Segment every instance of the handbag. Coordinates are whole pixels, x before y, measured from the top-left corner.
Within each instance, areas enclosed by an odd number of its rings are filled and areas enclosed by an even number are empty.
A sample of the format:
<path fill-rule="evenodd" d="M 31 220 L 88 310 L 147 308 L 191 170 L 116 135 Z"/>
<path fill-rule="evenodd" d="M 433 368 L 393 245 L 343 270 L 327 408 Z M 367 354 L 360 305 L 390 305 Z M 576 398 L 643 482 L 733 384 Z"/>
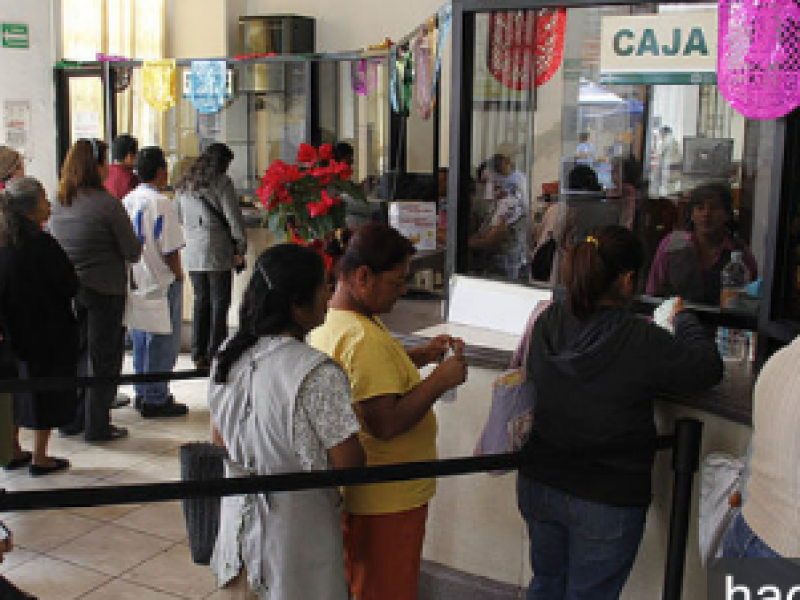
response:
<path fill-rule="evenodd" d="M 218 534 L 221 502 L 219 496 L 183 499 L 182 504 L 192 559 L 196 564 L 209 565 Z M 211 479 L 221 479 L 224 475 L 224 460 L 227 455 L 223 448 L 208 442 L 192 442 L 180 446 L 181 481 L 199 481 Z"/>
<path fill-rule="evenodd" d="M 535 391 L 533 383 L 527 376 L 528 358 L 531 334 L 537 319 L 550 304 L 550 300 L 538 302 L 531 313 L 521 340 L 511 362 L 510 369 L 504 372 L 492 384 L 492 400 L 490 412 L 474 451 L 475 456 L 511 452 L 521 449 L 528 437 L 532 428 L 534 415 Z M 494 474 L 503 474 L 508 471 L 498 471 Z"/>
<path fill-rule="evenodd" d="M 172 330 L 168 297 L 149 297 L 135 289 L 129 289 L 122 323 L 129 329 L 147 332 L 155 334 L 170 334 Z"/>
<path fill-rule="evenodd" d="M 706 456 L 701 465 L 701 482 L 699 504 L 699 548 L 701 561 L 704 566 L 719 555 L 724 534 L 741 510 L 741 495 L 745 465 L 745 460 L 723 453 L 713 453 Z"/>

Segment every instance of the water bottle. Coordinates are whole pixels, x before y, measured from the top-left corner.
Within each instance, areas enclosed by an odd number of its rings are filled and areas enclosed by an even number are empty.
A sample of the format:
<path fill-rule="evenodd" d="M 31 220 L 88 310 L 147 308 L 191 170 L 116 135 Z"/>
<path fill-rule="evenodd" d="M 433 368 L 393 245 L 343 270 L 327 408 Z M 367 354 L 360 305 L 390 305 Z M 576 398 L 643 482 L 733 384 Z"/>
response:
<path fill-rule="evenodd" d="M 742 251 L 732 251 L 730 260 L 721 273 L 721 285 L 720 306 L 724 311 L 736 308 L 739 298 L 746 293 L 746 288 L 749 278 L 749 271 L 742 259 Z M 743 361 L 748 355 L 748 341 L 746 332 L 736 329 L 718 328 L 717 341 L 719 352 L 724 359 Z"/>

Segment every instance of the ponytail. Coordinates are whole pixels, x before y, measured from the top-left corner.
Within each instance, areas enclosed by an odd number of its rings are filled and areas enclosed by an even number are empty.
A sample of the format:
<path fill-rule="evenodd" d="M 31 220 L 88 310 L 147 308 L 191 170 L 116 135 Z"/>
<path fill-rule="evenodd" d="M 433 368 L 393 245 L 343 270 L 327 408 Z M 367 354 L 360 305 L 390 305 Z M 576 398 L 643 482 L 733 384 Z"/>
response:
<path fill-rule="evenodd" d="M 630 272 L 637 273 L 641 269 L 644 259 L 644 252 L 641 244 L 637 237 L 625 227 L 614 225 L 600 228 L 595 235 L 590 236 L 571 247 L 566 255 L 562 265 L 569 309 L 578 320 L 584 320 L 594 313 L 620 275 Z"/>

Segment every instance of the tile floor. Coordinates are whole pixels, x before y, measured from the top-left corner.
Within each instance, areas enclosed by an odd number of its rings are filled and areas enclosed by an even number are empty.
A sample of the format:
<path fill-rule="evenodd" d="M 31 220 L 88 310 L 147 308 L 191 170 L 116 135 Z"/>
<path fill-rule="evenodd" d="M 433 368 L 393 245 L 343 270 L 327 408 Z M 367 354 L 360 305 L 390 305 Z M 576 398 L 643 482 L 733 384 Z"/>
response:
<path fill-rule="evenodd" d="M 73 509 L 3 514 L 2 519 L 14 533 L 15 548 L 0 565 L 0 572 L 17 586 L 43 600 L 168 600 L 186 598 L 196 599 L 213 597 L 217 588 L 209 568 L 196 565 L 191 561 L 180 502 Z M 183 418 L 143 420 L 132 407 L 114 410 L 112 416 L 115 423 L 129 428 L 130 436 L 124 440 L 100 444 L 86 444 L 79 438 L 64 438 L 55 433 L 51 442 L 51 454 L 69 458 L 73 466 L 66 472 L 39 478 L 31 478 L 25 469 L 12 472 L 0 471 L 0 487 L 9 491 L 155 482 L 179 479 L 178 447 L 185 442 L 208 439 L 208 412 L 205 395 L 207 382 L 203 380 L 174 382 L 171 388 L 177 399 L 190 405 L 190 413 Z M 181 355 L 177 369 L 193 368 L 187 355 Z M 23 435 L 23 447 L 30 448 L 31 437 Z M 123 387 L 121 391 L 133 395 L 133 388 Z M 124 371 L 131 372 L 129 357 Z"/>

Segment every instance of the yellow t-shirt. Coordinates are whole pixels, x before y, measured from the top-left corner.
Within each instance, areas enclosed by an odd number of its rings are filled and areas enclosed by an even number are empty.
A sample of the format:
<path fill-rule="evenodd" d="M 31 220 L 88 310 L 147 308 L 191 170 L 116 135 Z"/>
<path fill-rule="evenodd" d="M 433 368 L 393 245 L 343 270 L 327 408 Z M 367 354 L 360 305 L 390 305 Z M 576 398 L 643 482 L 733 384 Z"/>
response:
<path fill-rule="evenodd" d="M 389 332 L 377 317 L 371 319 L 354 312 L 330 308 L 324 324 L 309 334 L 308 343 L 326 353 L 339 363 L 349 376 L 354 403 L 384 395 L 405 395 L 420 382 L 419 372 L 402 346 Z M 436 480 L 414 480 L 347 487 L 344 493 L 345 510 L 353 514 L 384 514 L 405 511 L 426 504 L 435 493 Z M 366 453 L 367 465 L 380 465 L 436 459 L 437 422 L 433 411 L 429 410 L 425 417 L 413 428 L 389 441 L 384 441 L 369 435 L 362 421 L 360 438 Z"/>

